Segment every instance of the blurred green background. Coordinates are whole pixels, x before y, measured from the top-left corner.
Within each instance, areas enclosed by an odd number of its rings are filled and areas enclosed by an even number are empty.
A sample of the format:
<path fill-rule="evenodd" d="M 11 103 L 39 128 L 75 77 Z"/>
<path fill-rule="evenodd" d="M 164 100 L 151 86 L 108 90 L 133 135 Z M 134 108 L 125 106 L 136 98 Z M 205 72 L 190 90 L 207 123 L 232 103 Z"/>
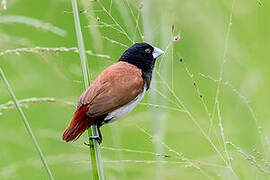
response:
<path fill-rule="evenodd" d="M 86 49 L 95 53 L 87 56 L 92 80 L 106 67 L 117 61 L 125 49 L 133 43 L 127 37 L 134 41 L 141 42 L 140 31 L 144 40 L 167 51 L 157 62 L 152 87 L 143 101 L 132 113 L 112 124 L 102 127 L 104 141 L 101 147 L 105 179 L 156 179 L 160 180 L 199 179 L 270 179 L 270 135 L 269 112 L 270 88 L 269 54 L 270 42 L 270 2 L 266 0 L 216 0 L 166 0 L 120 0 L 96 1 L 80 0 L 79 5 L 81 23 Z M 79 55 L 73 51 L 63 52 L 45 50 L 32 52 L 6 52 L 19 48 L 47 47 L 52 48 L 64 47 L 69 48 L 77 46 L 72 10 L 71 1 L 57 0 L 38 1 L 32 0 L 2 0 L 0 12 L 0 65 L 19 99 L 39 98 L 43 97 L 56 98 L 54 102 L 35 101 L 21 104 L 56 179 L 91 179 L 91 171 L 89 157 L 89 149 L 82 143 L 88 139 L 86 133 L 75 143 L 66 143 L 61 140 L 62 133 L 71 119 L 76 108 L 76 102 L 84 87 Z M 48 179 L 46 172 L 18 114 L 14 106 L 2 106 L 11 99 L 4 83 L 0 82 L 0 179 Z M 217 109 L 216 98 L 221 69 L 223 69 L 220 91 L 217 96 L 219 111 Z M 180 40 L 173 43 L 173 37 L 180 34 Z M 210 132 L 209 130 L 211 119 L 213 124 Z M 183 57 L 183 63 L 179 62 L 179 57 Z M 34 21 L 25 18 L 33 18 L 40 21 Z M 100 57 L 95 54 L 107 55 Z M 223 125 L 220 129 L 220 119 Z M 224 138 L 222 138 L 222 128 L 224 133 Z M 149 104 L 160 105 L 154 107 Z M 103 5 L 108 13 L 104 12 Z"/>

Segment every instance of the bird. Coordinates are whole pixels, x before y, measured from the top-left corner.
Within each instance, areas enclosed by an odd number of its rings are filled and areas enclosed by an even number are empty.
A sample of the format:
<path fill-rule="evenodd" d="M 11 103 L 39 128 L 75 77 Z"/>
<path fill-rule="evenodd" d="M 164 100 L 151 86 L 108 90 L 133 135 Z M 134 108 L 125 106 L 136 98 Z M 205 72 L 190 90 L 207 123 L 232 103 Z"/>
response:
<path fill-rule="evenodd" d="M 89 136 L 89 139 L 96 139 L 100 145 L 102 141 L 102 134 L 99 128 L 105 124 L 111 123 L 125 115 L 135 108 L 135 107 L 143 98 L 151 83 L 152 75 L 156 60 L 160 55 L 164 54 L 164 51 L 145 42 L 140 43 L 135 43 L 125 51 L 119 58 L 118 62 L 106 68 L 95 80 L 82 94 L 79 99 L 76 110 L 72 119 L 62 136 L 62 139 L 67 142 L 74 141 L 78 139 L 91 125 L 96 125 L 98 130 L 98 136 Z"/>

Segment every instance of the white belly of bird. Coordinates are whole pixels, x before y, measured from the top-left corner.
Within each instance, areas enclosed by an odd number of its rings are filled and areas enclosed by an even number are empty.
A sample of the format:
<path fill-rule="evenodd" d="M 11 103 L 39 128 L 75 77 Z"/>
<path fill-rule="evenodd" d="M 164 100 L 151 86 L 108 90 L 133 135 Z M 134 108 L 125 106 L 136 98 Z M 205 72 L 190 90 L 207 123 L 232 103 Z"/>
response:
<path fill-rule="evenodd" d="M 104 120 L 105 120 L 105 123 L 110 123 L 120 118 L 126 114 L 128 113 L 135 108 L 135 107 L 143 98 L 145 94 L 146 90 L 146 86 L 145 84 L 143 91 L 133 100 L 127 104 L 123 106 L 122 107 L 115 110 L 110 113 L 108 113 L 108 114 Z"/>

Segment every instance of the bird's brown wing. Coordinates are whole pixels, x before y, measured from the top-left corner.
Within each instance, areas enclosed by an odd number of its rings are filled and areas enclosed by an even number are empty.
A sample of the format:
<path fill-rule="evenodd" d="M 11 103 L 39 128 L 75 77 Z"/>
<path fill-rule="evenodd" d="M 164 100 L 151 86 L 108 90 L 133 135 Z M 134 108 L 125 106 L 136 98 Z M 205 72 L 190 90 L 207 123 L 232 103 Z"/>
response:
<path fill-rule="evenodd" d="M 138 96 L 142 92 L 144 85 L 144 81 L 142 77 L 142 73 L 140 69 L 133 65 L 126 62 L 118 62 L 104 70 L 85 92 L 81 95 L 78 105 L 79 107 L 87 105 L 88 109 L 87 113 L 89 117 L 94 117 L 103 115 L 109 113 L 118 108 L 128 103 Z"/>

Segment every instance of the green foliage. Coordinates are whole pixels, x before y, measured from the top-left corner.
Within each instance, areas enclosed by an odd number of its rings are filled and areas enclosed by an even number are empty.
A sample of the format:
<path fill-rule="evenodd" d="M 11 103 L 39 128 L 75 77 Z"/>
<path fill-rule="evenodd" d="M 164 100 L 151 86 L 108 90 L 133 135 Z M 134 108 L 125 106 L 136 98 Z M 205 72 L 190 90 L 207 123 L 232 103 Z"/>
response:
<path fill-rule="evenodd" d="M 158 60 L 151 88 L 143 102 L 131 113 L 115 123 L 102 127 L 104 138 L 101 150 L 105 179 L 246 179 L 269 179 L 270 144 L 269 109 L 269 64 L 268 58 L 269 40 L 268 32 L 270 25 L 268 21 L 270 5 L 269 1 L 233 0 L 227 1 L 201 0 L 167 1 L 157 0 L 153 1 L 125 0 L 92 1 L 83 0 L 79 2 L 79 14 L 88 62 L 92 80 L 106 67 L 114 63 L 127 47 L 133 43 L 145 40 L 165 50 L 166 54 Z M 62 133 L 72 117 L 78 97 L 84 89 L 84 84 L 79 57 L 71 1 L 8 1 L 2 0 L 0 6 L 0 64 L 36 136 L 56 179 L 90 179 L 92 175 L 89 158 L 89 149 L 82 144 L 87 138 L 87 132 L 76 142 L 67 144 L 61 140 Z M 47 174 L 16 111 L 3 81 L 0 82 L 0 143 L 0 179 L 46 179 Z"/>

